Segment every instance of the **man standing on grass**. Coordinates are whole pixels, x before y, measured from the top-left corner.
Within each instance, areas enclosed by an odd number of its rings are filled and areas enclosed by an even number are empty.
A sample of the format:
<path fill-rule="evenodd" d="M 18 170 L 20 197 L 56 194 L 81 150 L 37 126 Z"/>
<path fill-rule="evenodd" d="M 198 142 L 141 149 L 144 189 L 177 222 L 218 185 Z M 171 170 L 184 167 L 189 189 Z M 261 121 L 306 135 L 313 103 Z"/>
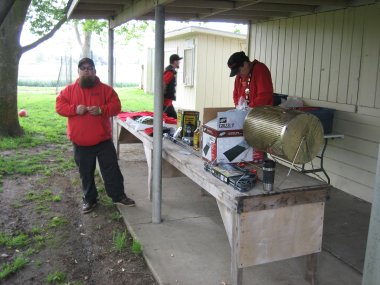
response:
<path fill-rule="evenodd" d="M 164 87 L 164 93 L 163 112 L 168 116 L 177 119 L 177 114 L 174 108 L 173 103 L 176 99 L 176 88 L 177 82 L 176 77 L 178 72 L 175 70 L 179 68 L 179 61 L 183 58 L 176 54 L 172 54 L 169 59 L 170 64 L 166 67 L 163 75 Z"/>
<path fill-rule="evenodd" d="M 96 205 L 98 193 L 95 184 L 94 174 L 96 167 L 96 159 L 98 159 L 100 169 L 104 182 L 107 195 L 111 198 L 114 203 L 130 206 L 135 206 L 135 202 L 124 194 L 124 186 L 123 177 L 118 164 L 116 151 L 112 139 L 112 133 L 110 117 L 117 115 L 121 110 L 121 104 L 117 94 L 113 88 L 101 82 L 97 76 L 93 60 L 89 58 L 84 58 L 79 61 L 78 68 L 79 77 L 74 84 L 68 86 L 62 90 L 56 99 L 56 112 L 62 116 L 68 117 L 67 134 L 68 138 L 72 141 L 74 150 L 74 158 L 79 170 L 83 192 L 83 213 L 88 213 L 92 211 Z"/>

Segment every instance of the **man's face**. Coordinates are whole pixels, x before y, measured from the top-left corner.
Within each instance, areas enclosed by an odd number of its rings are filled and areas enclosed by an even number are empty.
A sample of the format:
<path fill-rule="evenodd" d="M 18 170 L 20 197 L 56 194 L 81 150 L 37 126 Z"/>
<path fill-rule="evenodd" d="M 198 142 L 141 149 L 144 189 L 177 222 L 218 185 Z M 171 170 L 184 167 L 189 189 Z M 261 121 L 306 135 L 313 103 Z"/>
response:
<path fill-rule="evenodd" d="M 181 62 L 179 60 L 175 60 L 172 65 L 173 65 L 174 68 L 179 68 L 180 66 L 179 62 Z"/>
<path fill-rule="evenodd" d="M 239 74 L 242 76 L 246 76 L 248 75 L 250 71 L 250 67 L 248 62 L 246 60 L 243 64 L 243 66 L 241 66 L 239 70 Z"/>
<path fill-rule="evenodd" d="M 87 88 L 91 87 L 95 84 L 96 76 L 96 72 L 95 68 L 91 65 L 87 64 L 84 64 L 80 66 L 78 70 L 79 74 L 79 85 L 83 88 Z"/>

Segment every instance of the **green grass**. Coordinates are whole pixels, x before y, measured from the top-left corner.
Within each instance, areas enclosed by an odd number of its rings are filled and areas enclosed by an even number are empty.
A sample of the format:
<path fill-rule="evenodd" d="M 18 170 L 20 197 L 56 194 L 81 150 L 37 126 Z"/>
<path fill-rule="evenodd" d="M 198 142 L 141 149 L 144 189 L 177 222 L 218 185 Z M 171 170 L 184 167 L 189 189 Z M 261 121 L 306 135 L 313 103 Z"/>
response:
<path fill-rule="evenodd" d="M 121 252 L 125 249 L 127 244 L 126 245 L 127 238 L 127 234 L 124 230 L 124 232 L 113 232 L 113 242 L 114 248 L 117 252 Z"/>
<path fill-rule="evenodd" d="M 0 232 L 0 246 L 5 246 L 9 248 L 18 248 L 26 246 L 30 243 L 30 239 L 28 235 L 24 233 L 19 234 L 15 236 L 8 235 Z"/>
<path fill-rule="evenodd" d="M 25 267 L 28 262 L 28 261 L 25 257 L 21 256 L 19 256 L 13 261 L 9 263 L 7 263 L 1 268 L 0 273 L 0 280 L 2 280 L 6 278 L 10 275 L 20 270 Z"/>
<path fill-rule="evenodd" d="M 36 182 L 39 186 L 26 191 L 24 198 L 11 205 L 15 208 L 23 207 L 26 203 L 35 203 L 36 212 L 49 211 L 51 203 L 56 203 L 62 200 L 60 193 L 53 193 L 53 191 L 42 186 L 53 174 L 65 174 L 65 172 L 74 168 L 75 164 L 73 158 L 67 159 L 67 151 L 72 147 L 66 136 L 66 127 L 67 119 L 55 113 L 55 88 L 49 87 L 24 87 L 18 86 L 18 109 L 26 109 L 28 113 L 27 117 L 20 118 L 20 123 L 25 132 L 24 136 L 17 138 L 0 138 L 0 192 L 4 192 L 4 180 L 14 175 L 40 175 Z M 53 231 L 69 221 L 61 215 L 50 219 L 47 225 L 43 227 L 33 227 L 29 233 L 15 233 L 11 234 L 0 232 L 0 246 L 20 251 L 20 255 L 11 262 L 3 264 L 0 268 L 0 282 L 10 275 L 19 271 L 29 263 L 28 258 L 53 241 Z M 117 88 L 123 111 L 153 111 L 153 94 L 147 94 L 136 88 Z M 118 232 L 113 235 L 114 248 L 118 251 L 126 249 L 127 232 Z M 65 282 L 66 278 L 64 273 L 57 271 L 50 274 L 47 278 L 46 282 L 59 284 Z M 106 194 L 99 175 L 97 185 L 102 203 L 107 206 L 113 205 L 112 201 Z M 73 186 L 79 186 L 81 182 L 77 179 L 72 179 Z M 115 213 L 110 216 L 114 220 L 120 219 L 120 215 Z M 42 265 L 41 260 L 37 265 Z M 78 282 L 73 284 L 83 284 Z"/>
<path fill-rule="evenodd" d="M 63 283 L 66 279 L 66 274 L 62 272 L 58 271 L 54 271 L 56 272 L 51 273 L 48 275 L 46 280 L 48 283 L 59 284 Z"/>
<path fill-rule="evenodd" d="M 141 254 L 142 252 L 142 247 L 140 242 L 134 239 L 132 243 L 132 252 L 136 254 Z"/>
<path fill-rule="evenodd" d="M 55 88 L 49 87 L 28 87 L 18 86 L 18 109 L 26 109 L 28 113 L 28 117 L 22 117 L 19 121 L 25 132 L 24 136 L 20 138 L 0 138 L 0 150 L 4 149 L 27 148 L 43 144 L 67 144 L 66 133 L 66 126 L 67 118 L 58 115 L 55 111 L 55 98 L 56 100 Z M 153 94 L 144 94 L 144 91 L 135 87 L 126 87 L 124 88 L 115 88 L 121 101 L 123 111 L 153 111 Z"/>

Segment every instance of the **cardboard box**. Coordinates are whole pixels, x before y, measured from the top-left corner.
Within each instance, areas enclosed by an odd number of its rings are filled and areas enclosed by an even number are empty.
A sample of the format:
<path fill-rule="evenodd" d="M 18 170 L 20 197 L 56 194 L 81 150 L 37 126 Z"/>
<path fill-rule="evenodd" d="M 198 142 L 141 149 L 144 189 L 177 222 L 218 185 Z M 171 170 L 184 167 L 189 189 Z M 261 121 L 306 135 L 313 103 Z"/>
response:
<path fill-rule="evenodd" d="M 234 130 L 243 129 L 244 122 L 246 117 L 250 110 L 240 110 L 228 108 L 205 108 L 204 111 L 203 124 L 208 124 L 212 122 L 214 129 L 219 130 Z"/>
<path fill-rule="evenodd" d="M 218 118 L 213 120 L 202 126 L 202 158 L 206 160 L 211 162 L 222 163 L 234 163 L 242 161 L 253 161 L 253 148 L 248 145 L 243 135 L 243 129 L 233 130 L 218 130 L 214 127 L 218 124 Z"/>
<path fill-rule="evenodd" d="M 197 128 L 197 124 L 199 120 L 199 112 L 197 111 L 179 109 L 177 113 L 177 128 L 182 126 L 182 133 L 181 131 L 180 137 L 192 137 L 195 129 Z"/>

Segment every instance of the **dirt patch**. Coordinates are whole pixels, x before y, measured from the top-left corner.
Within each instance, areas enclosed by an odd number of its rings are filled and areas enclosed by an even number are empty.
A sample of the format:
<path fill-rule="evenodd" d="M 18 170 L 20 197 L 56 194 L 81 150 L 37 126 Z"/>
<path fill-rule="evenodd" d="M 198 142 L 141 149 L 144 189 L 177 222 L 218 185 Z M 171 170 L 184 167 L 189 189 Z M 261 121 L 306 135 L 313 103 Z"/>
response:
<path fill-rule="evenodd" d="M 27 233 L 32 242 L 27 246 L 17 247 L 9 247 L 0 245 L 0 270 L 21 255 L 27 256 L 28 263 L 25 267 L 3 280 L 0 280 L 0 284 L 46 284 L 48 275 L 57 271 L 65 274 L 65 281 L 52 284 L 70 284 L 157 284 L 146 264 L 141 254 L 132 253 L 132 237 L 128 234 L 126 249 L 120 252 L 116 251 L 112 233 L 126 231 L 126 227 L 116 207 L 105 200 L 101 200 L 97 207 L 92 213 L 82 214 L 81 209 L 82 201 L 77 170 L 73 169 L 47 177 L 41 174 L 26 176 L 13 175 L 2 177 L 3 185 L 0 194 L 0 233 L 11 235 Z M 51 197 L 60 197 L 60 202 L 47 198 L 41 202 L 38 197 L 45 194 Z M 64 156 L 72 160 L 72 150 L 67 149 Z M 40 231 L 38 235 L 43 242 L 37 245 L 36 240 L 36 231 Z M 56 226 L 51 222 L 59 219 L 65 222 Z M 13 155 L 9 151 L 0 155 Z M 39 150 L 29 150 L 35 153 Z"/>

